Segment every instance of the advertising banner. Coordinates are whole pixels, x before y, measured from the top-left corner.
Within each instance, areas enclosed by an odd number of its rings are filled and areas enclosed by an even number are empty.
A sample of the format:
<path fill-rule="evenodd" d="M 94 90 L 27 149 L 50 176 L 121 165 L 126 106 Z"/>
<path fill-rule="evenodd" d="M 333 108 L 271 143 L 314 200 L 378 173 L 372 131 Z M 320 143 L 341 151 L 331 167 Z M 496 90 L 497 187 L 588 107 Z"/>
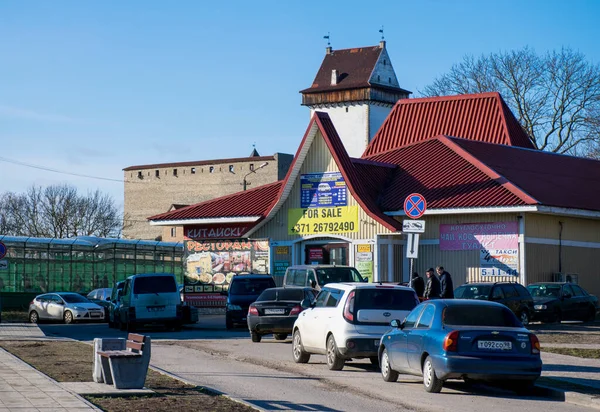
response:
<path fill-rule="evenodd" d="M 284 276 L 288 267 L 290 266 L 290 262 L 288 261 L 274 261 L 274 271 L 273 275 L 276 276 Z"/>
<path fill-rule="evenodd" d="M 449 224 L 440 224 L 440 249 L 449 251 L 462 250 L 478 250 L 480 254 L 480 268 L 482 276 L 518 276 L 518 222 L 489 222 L 491 223 Z"/>
<path fill-rule="evenodd" d="M 184 234 L 185 238 L 194 240 L 209 239 L 235 239 L 242 238 L 243 236 L 253 224 L 223 224 L 221 225 L 204 225 L 200 226 L 196 225 L 184 226 Z"/>
<path fill-rule="evenodd" d="M 269 270 L 269 240 L 260 240 L 241 239 L 237 240 L 208 240 L 204 241 L 184 240 L 184 296 L 186 301 L 195 306 L 220 306 L 225 304 L 226 297 L 220 292 L 228 290 L 231 280 L 235 275 L 252 273 L 261 274 L 267 274 Z"/>
<path fill-rule="evenodd" d="M 305 174 L 301 175 L 301 208 L 335 207 L 336 206 L 347 206 L 347 193 L 346 184 L 340 172 L 328 172 L 326 173 L 321 173 Z"/>
<path fill-rule="evenodd" d="M 362 277 L 367 278 L 369 282 L 373 282 L 373 254 L 371 250 L 371 245 L 366 244 L 364 245 L 356 245 L 355 262 L 355 267 L 360 273 Z"/>
<path fill-rule="evenodd" d="M 293 208 L 288 210 L 288 234 L 298 234 L 302 235 L 311 234 L 328 234 L 348 232 L 358 232 L 358 206 L 345 206 L 341 207 L 321 208 Z"/>

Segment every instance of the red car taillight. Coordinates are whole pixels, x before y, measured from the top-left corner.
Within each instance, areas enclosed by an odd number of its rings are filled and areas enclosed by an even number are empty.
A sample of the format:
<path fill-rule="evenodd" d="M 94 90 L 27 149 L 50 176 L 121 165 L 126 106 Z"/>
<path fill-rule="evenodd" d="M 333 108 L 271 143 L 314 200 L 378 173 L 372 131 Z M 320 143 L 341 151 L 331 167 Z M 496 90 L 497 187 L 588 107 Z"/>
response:
<path fill-rule="evenodd" d="M 354 321 L 354 317 L 353 313 L 354 311 L 354 307 L 355 291 L 351 291 L 349 295 L 345 305 L 344 307 L 343 316 L 347 321 L 352 322 Z"/>
<path fill-rule="evenodd" d="M 536 335 L 534 334 L 530 334 L 529 336 L 531 347 L 531 353 L 534 354 L 540 354 L 540 350 L 541 348 L 540 343 Z"/>
<path fill-rule="evenodd" d="M 443 350 L 448 351 L 456 352 L 457 350 L 458 343 L 459 333 L 458 331 L 452 331 L 445 337 L 443 345 Z"/>
<path fill-rule="evenodd" d="M 297 315 L 302 312 L 303 308 L 301 306 L 297 305 L 291 309 L 291 310 L 289 314 L 290 316 Z"/>
<path fill-rule="evenodd" d="M 259 313 L 256 307 L 250 305 L 248 313 L 250 315 L 254 315 L 258 316 L 259 314 Z"/>

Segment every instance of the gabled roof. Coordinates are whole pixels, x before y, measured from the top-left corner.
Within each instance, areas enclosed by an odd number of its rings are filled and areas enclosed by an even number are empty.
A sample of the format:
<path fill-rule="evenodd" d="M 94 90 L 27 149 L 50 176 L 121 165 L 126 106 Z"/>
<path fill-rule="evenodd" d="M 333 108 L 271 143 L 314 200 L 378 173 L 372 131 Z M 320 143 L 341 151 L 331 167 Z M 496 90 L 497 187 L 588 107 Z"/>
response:
<path fill-rule="evenodd" d="M 365 151 L 363 157 L 369 156 L 428 139 L 441 134 L 486 142 L 534 149 L 534 147 L 529 138 L 498 92 L 477 94 L 409 99 L 402 99 L 398 101 Z"/>
<path fill-rule="evenodd" d="M 245 191 L 239 192 L 175 210 L 150 217 L 147 219 L 154 221 L 164 221 L 192 219 L 229 218 L 242 217 L 261 217 L 265 216 L 278 193 L 282 183 L 282 180 Z"/>

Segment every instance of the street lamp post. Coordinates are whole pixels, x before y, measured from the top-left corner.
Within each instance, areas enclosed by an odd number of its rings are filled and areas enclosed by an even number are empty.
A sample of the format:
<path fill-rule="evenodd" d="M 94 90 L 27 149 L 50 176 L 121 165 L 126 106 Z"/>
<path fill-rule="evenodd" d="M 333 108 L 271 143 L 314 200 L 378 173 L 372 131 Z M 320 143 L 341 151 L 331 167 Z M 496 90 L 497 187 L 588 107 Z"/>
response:
<path fill-rule="evenodd" d="M 265 162 L 262 164 L 257 168 L 252 170 L 243 177 L 243 181 L 242 185 L 243 187 L 243 191 L 245 191 L 247 190 L 247 186 L 252 183 L 248 183 L 246 178 L 251 174 L 254 173 L 256 173 L 256 171 L 263 168 L 268 165 L 268 162 Z"/>

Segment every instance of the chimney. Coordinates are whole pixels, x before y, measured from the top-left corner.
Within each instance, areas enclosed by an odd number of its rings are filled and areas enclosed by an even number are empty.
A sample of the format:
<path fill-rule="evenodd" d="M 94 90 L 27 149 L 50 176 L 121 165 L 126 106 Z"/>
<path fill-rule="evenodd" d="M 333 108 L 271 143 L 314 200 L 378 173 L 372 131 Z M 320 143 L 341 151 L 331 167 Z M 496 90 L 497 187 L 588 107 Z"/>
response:
<path fill-rule="evenodd" d="M 381 40 L 379 44 L 380 48 L 384 49 L 386 45 L 386 41 L 385 40 Z"/>
<path fill-rule="evenodd" d="M 337 85 L 338 79 L 338 70 L 334 69 L 333 69 L 331 73 L 331 84 L 332 86 Z"/>
<path fill-rule="evenodd" d="M 327 47 L 326 48 L 326 55 L 328 55 L 332 54 L 332 48 L 333 47 L 329 46 Z"/>

